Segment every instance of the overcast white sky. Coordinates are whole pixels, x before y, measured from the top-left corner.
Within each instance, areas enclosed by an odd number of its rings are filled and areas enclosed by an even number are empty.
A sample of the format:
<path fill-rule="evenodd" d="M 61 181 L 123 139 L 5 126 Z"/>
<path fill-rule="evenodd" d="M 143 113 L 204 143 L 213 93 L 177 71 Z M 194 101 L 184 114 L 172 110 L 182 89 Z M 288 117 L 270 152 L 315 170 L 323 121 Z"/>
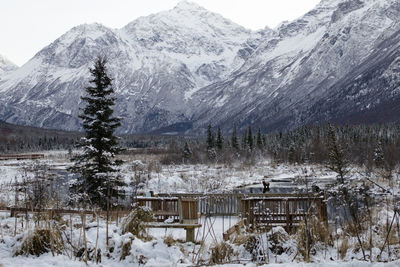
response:
<path fill-rule="evenodd" d="M 112 28 L 120 28 L 140 16 L 144 16 L 173 8 L 181 0 L 0 0 L 0 53 L 18 65 L 22 65 L 41 49 L 52 42 L 71 28 L 80 24 L 98 22 Z M 255 30 L 268 26 L 273 28 L 282 21 L 295 19 L 313 8 L 321 0 L 191 0 L 211 11 L 218 13 L 247 28 Z"/>

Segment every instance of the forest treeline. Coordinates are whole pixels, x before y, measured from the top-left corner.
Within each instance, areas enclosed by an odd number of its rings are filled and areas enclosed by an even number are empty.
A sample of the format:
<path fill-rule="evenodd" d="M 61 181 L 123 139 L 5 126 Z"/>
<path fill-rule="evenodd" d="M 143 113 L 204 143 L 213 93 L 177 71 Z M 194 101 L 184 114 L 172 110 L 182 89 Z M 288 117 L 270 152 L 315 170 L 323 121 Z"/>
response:
<path fill-rule="evenodd" d="M 208 128 L 207 134 L 202 141 L 198 140 L 181 141 L 179 146 L 175 143 L 170 146 L 171 153 L 175 150 L 175 158 L 169 156 L 164 163 L 183 161 L 190 163 L 197 163 L 213 161 L 226 162 L 238 159 L 252 161 L 261 156 L 268 156 L 278 163 L 287 163 L 294 164 L 311 163 L 324 164 L 329 161 L 330 145 L 331 141 L 329 136 L 330 126 L 326 124 L 317 126 L 304 126 L 291 131 L 267 134 L 263 134 L 249 127 L 244 131 L 238 134 L 235 130 L 229 135 L 222 133 L 220 129 Z M 332 125 L 331 128 L 344 152 L 344 156 L 349 163 L 361 166 L 387 168 L 393 169 L 400 161 L 400 124 L 381 124 L 379 125 Z"/>
<path fill-rule="evenodd" d="M 54 150 L 67 150 L 75 148 L 76 145 L 84 134 L 81 132 L 74 132 L 41 128 L 26 126 L 15 125 L 0 121 L 0 154 L 5 154 L 31 152 Z M 159 148 L 170 142 L 174 137 L 153 136 L 137 135 L 123 135 L 120 140 L 121 146 L 125 148 Z"/>
<path fill-rule="evenodd" d="M 241 160 L 250 162 L 262 156 L 270 157 L 277 163 L 317 163 L 322 164 L 327 162 L 329 158 L 329 140 L 328 136 L 329 128 L 327 124 L 316 126 L 304 126 L 291 131 L 266 134 L 261 133 L 258 129 L 248 127 L 245 131 L 239 132 L 235 130 L 230 133 L 224 133 L 217 127 L 209 127 L 204 136 L 194 137 L 130 135 L 121 136 L 120 143 L 123 148 L 128 149 L 125 153 L 129 153 L 131 148 L 139 149 L 135 153 L 140 153 L 140 148 L 159 153 L 166 153 L 161 162 L 167 164 L 220 162 L 221 163 Z M 346 158 L 350 163 L 362 166 L 386 165 L 390 168 L 400 163 L 400 124 L 377 124 L 375 125 L 333 125 L 333 129 L 339 142 L 344 149 Z M 83 135 L 82 133 L 42 129 L 33 127 L 17 126 L 0 122 L 0 153 L 16 153 L 63 149 L 72 149 Z"/>

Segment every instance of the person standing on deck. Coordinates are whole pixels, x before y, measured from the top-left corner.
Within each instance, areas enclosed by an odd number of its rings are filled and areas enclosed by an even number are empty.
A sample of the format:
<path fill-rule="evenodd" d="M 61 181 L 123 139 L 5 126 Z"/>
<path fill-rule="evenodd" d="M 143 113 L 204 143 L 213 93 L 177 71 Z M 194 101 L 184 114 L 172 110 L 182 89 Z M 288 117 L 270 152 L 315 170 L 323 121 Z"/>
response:
<path fill-rule="evenodd" d="M 265 194 L 265 193 L 270 191 L 270 187 L 269 189 L 270 183 L 265 181 L 264 179 L 263 181 L 263 194 Z"/>

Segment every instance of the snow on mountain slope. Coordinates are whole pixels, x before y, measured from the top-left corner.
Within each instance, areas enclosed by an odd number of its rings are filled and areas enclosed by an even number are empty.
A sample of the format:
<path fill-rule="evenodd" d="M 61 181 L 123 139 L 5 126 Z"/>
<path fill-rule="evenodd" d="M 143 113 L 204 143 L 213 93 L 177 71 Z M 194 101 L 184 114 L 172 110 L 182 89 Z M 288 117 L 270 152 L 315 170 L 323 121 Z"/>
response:
<path fill-rule="evenodd" d="M 5 72 L 8 72 L 16 70 L 19 67 L 10 61 L 5 57 L 1 55 L 0 56 L 0 78 L 1 80 L 1 76 L 4 75 Z"/>
<path fill-rule="evenodd" d="M 217 14 L 212 13 L 192 3 L 184 1 L 171 10 L 136 19 L 121 29 L 113 30 L 99 24 L 81 25 L 74 28 L 43 49 L 17 71 L 8 76 L 0 86 L 1 97 L 0 118 L 8 122 L 63 129 L 79 129 L 79 123 L 77 116 L 79 112 L 80 98 L 89 79 L 88 70 L 97 55 L 106 55 L 109 62 L 108 68 L 114 79 L 114 85 L 118 98 L 116 108 L 117 114 L 123 117 L 125 121 L 122 131 L 128 133 L 152 130 L 175 123 L 188 121 L 187 113 L 190 108 L 186 102 L 199 88 L 225 78 L 244 63 L 246 57 L 238 51 L 247 47 L 246 40 L 260 35 L 237 25 Z"/>
<path fill-rule="evenodd" d="M 121 59 L 120 64 L 130 61 L 130 54 L 123 50 L 124 45 L 113 31 L 99 24 L 83 25 L 75 27 L 38 53 L 28 62 L 20 68 L 6 77 L 4 82 L 0 86 L 1 100 L 4 104 L 0 109 L 3 119 L 13 123 L 65 129 L 76 129 L 80 126 L 77 119 L 78 107 L 83 90 L 88 83 L 89 73 L 88 68 L 98 54 L 106 54 L 112 60 L 118 55 Z"/>
<path fill-rule="evenodd" d="M 194 3 L 183 1 L 178 4 L 174 9 L 145 17 L 140 18 L 126 25 L 120 32 L 129 42 L 137 44 L 144 49 L 158 57 L 161 54 L 166 57 L 175 60 L 184 64 L 192 74 L 194 79 L 195 87 L 185 93 L 185 99 L 189 99 L 191 95 L 199 88 L 224 78 L 234 70 L 242 65 L 245 60 L 238 55 L 238 49 L 244 44 L 249 37 L 258 35 L 238 25 L 237 25 L 217 14 L 210 12 Z"/>
<path fill-rule="evenodd" d="M 378 112 L 400 114 L 400 110 L 388 109 L 384 106 L 400 103 L 399 74 L 399 60 L 400 2 L 396 0 L 322 0 L 315 8 L 303 16 L 291 22 L 284 22 L 274 30 L 266 28 L 257 32 L 252 32 L 232 22 L 193 3 L 184 1 L 171 10 L 136 19 L 121 29 L 110 29 L 99 24 L 77 26 L 43 49 L 25 65 L 15 71 L 7 73 L 0 82 L 0 119 L 13 123 L 71 130 L 79 129 L 80 124 L 77 118 L 81 104 L 80 98 L 89 79 L 88 69 L 97 55 L 108 55 L 109 68 L 117 94 L 116 113 L 124 119 L 121 129 L 122 133 L 191 131 L 197 133 L 208 124 L 219 125 L 226 131 L 232 129 L 234 122 L 241 130 L 250 124 L 266 131 L 288 129 L 308 123 L 320 122 L 329 119 L 340 121 L 378 121 Z"/>
<path fill-rule="evenodd" d="M 274 36 L 262 43 L 239 70 L 232 74 L 230 78 L 207 87 L 197 92 L 193 97 L 200 100 L 193 112 L 195 122 L 195 128 L 202 128 L 211 121 L 215 124 L 219 124 L 227 130 L 231 129 L 234 123 L 243 128 L 247 125 L 252 124 L 266 130 L 286 129 L 312 122 L 318 118 L 328 119 L 335 117 L 328 110 L 323 108 L 329 96 L 336 103 L 342 101 L 338 94 L 330 94 L 331 87 L 345 79 L 347 74 L 360 66 L 376 50 L 381 42 L 389 38 L 399 30 L 400 11 L 399 2 L 394 0 L 352 0 L 348 1 L 332 0 L 323 0 L 317 7 L 300 18 L 292 22 L 283 24 L 278 27 Z M 368 64 L 375 64 L 372 58 Z"/>

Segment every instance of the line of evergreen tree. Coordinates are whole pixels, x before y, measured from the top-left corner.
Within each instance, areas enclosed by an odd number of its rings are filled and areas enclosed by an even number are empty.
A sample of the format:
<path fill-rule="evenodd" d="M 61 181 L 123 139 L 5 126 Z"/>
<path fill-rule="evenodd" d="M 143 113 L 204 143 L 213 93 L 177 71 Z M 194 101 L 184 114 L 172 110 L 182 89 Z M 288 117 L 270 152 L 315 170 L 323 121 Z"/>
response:
<path fill-rule="evenodd" d="M 194 163 L 204 163 L 208 160 L 221 162 L 234 160 L 247 159 L 253 156 L 263 155 L 271 157 L 274 161 L 284 163 L 313 163 L 329 165 L 333 161 L 331 141 L 334 140 L 335 146 L 341 149 L 336 151 L 336 156 L 346 154 L 346 164 L 363 165 L 369 167 L 375 166 L 384 169 L 393 169 L 395 165 L 400 163 L 400 126 L 395 124 L 377 125 L 325 125 L 316 126 L 304 126 L 291 131 L 264 135 L 259 127 L 257 134 L 253 135 L 252 127 L 248 127 L 241 134 L 241 140 L 239 141 L 236 125 L 228 138 L 222 131 L 221 128 L 208 125 L 207 131 L 206 142 L 202 144 L 197 138 L 190 139 L 191 149 L 193 154 L 190 161 Z M 206 157 L 201 156 L 205 151 Z M 213 129 L 218 130 L 216 135 Z"/>

